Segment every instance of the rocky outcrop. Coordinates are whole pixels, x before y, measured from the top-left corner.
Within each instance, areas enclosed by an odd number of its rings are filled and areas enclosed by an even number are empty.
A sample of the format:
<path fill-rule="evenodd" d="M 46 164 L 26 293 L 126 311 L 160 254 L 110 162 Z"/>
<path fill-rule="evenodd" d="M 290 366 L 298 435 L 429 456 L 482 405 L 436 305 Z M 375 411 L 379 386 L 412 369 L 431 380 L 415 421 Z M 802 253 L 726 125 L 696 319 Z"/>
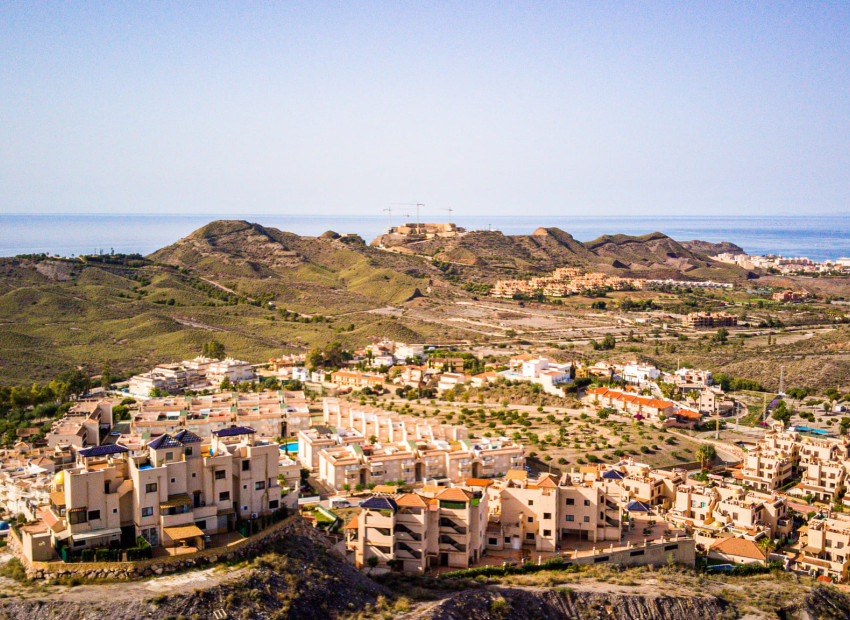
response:
<path fill-rule="evenodd" d="M 494 588 L 480 591 L 466 591 L 448 598 L 424 611 L 412 616 L 415 620 L 464 620 L 472 617 L 482 620 L 510 619 L 515 620 L 532 619 L 541 620 L 570 618 L 590 620 L 715 620 L 736 615 L 728 602 L 712 596 L 651 595 L 574 591 L 566 588 L 556 589 L 538 589 Z"/>

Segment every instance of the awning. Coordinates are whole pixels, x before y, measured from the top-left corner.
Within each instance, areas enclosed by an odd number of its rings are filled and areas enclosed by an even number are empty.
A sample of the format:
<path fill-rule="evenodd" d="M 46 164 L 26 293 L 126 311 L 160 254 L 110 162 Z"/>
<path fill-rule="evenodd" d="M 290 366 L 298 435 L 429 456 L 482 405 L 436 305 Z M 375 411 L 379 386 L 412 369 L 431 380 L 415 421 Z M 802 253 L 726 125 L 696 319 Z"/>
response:
<path fill-rule="evenodd" d="M 121 534 L 121 527 L 117 528 L 113 528 L 101 530 L 97 530 L 78 534 L 71 534 L 74 541 L 90 540 L 107 536 L 117 535 Z"/>
<path fill-rule="evenodd" d="M 217 516 L 225 516 L 233 514 L 235 514 L 235 509 L 231 508 L 227 508 L 229 509 L 219 509 L 217 512 Z"/>
<path fill-rule="evenodd" d="M 166 527 L 162 529 L 171 539 L 175 541 L 204 536 L 204 532 L 200 528 L 195 525 L 184 525 L 186 526 Z"/>
<path fill-rule="evenodd" d="M 170 508 L 184 506 L 191 506 L 193 502 L 192 498 L 187 494 L 177 494 L 179 495 L 170 496 L 167 501 L 160 503 L 160 508 Z"/>

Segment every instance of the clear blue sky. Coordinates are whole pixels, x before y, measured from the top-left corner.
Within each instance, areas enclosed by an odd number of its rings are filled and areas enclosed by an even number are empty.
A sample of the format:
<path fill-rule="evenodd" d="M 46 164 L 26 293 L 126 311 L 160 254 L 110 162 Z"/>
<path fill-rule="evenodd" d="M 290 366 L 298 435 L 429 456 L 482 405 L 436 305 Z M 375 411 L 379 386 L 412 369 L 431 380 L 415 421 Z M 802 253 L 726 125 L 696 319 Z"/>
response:
<path fill-rule="evenodd" d="M 463 215 L 771 214 L 839 213 L 850 210 L 850 3 L 723 2 L 305 3 L 33 3 L 22 1 L 0 3 L 0 213 L 379 214 L 390 203 L 424 201 L 431 210 L 450 206 Z"/>

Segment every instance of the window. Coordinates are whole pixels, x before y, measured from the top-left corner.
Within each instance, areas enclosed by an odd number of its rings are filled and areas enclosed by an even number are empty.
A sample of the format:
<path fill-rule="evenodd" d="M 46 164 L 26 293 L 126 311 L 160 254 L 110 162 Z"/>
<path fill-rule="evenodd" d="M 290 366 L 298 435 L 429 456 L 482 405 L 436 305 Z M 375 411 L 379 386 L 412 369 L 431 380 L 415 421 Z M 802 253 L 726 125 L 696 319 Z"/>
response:
<path fill-rule="evenodd" d="M 566 498 L 566 504 L 567 506 L 571 506 L 575 504 L 575 502 L 574 498 Z"/>
<path fill-rule="evenodd" d="M 547 513 L 543 513 L 543 519 L 547 520 L 552 518 L 552 517 L 551 513 L 545 512 Z"/>
<path fill-rule="evenodd" d="M 276 481 L 277 480 L 273 478 L 269 478 L 268 481 L 268 487 L 271 488 L 275 486 Z"/>
<path fill-rule="evenodd" d="M 574 522 L 574 515 L 566 515 L 566 521 L 569 522 Z"/>
<path fill-rule="evenodd" d="M 222 480 L 226 478 L 226 471 L 222 469 L 218 470 L 216 470 L 214 476 L 215 480 Z"/>
<path fill-rule="evenodd" d="M 148 517 L 153 515 L 153 508 L 151 507 L 143 507 L 141 511 L 141 516 L 144 517 Z"/>
<path fill-rule="evenodd" d="M 75 540 L 73 544 L 74 547 L 82 547 L 86 545 L 85 540 Z"/>
<path fill-rule="evenodd" d="M 255 484 L 255 490 L 263 490 L 265 487 L 265 481 L 257 481 Z"/>
<path fill-rule="evenodd" d="M 583 520 L 585 523 L 589 523 L 590 521 L 590 517 L 588 516 L 584 516 Z"/>
<path fill-rule="evenodd" d="M 166 462 L 172 461 L 173 459 L 173 452 L 166 452 L 165 457 Z"/>
<path fill-rule="evenodd" d="M 117 508 L 113 508 L 113 514 L 117 514 L 118 513 L 118 509 Z"/>
<path fill-rule="evenodd" d="M 590 506 L 590 500 L 586 499 L 584 501 L 584 506 Z"/>
<path fill-rule="evenodd" d="M 529 500 L 528 503 L 529 506 L 533 506 L 534 505 L 534 501 L 533 500 Z"/>
<path fill-rule="evenodd" d="M 242 463 L 242 471 L 249 471 L 250 469 L 250 461 L 248 460 L 243 460 Z"/>
<path fill-rule="evenodd" d="M 221 492 L 219 495 L 219 501 L 226 501 L 230 500 L 230 493 L 228 492 Z"/>
<path fill-rule="evenodd" d="M 551 535 L 551 530 L 545 529 L 547 530 L 543 530 L 543 535 L 546 537 L 550 537 Z"/>
<path fill-rule="evenodd" d="M 199 529 L 203 530 L 207 529 L 206 520 L 199 520 L 201 521 L 196 521 L 195 524 Z"/>
<path fill-rule="evenodd" d="M 174 484 L 176 481 L 175 477 L 170 479 L 171 484 Z"/>
<path fill-rule="evenodd" d="M 100 510 L 92 510 L 88 512 L 88 521 L 97 520 L 101 519 L 100 514 Z"/>
<path fill-rule="evenodd" d="M 185 448 L 185 455 L 190 456 L 193 454 L 193 448 L 190 446 L 189 446 Z"/>
<path fill-rule="evenodd" d="M 504 544 L 510 544 L 511 542 L 511 541 L 510 537 L 505 537 L 504 540 Z"/>
<path fill-rule="evenodd" d="M 146 493 L 150 493 L 157 492 L 158 488 L 156 483 L 147 483 L 145 487 L 145 489 Z"/>
<path fill-rule="evenodd" d="M 535 536 L 534 533 L 530 532 L 526 534 L 526 539 L 529 540 L 534 540 Z"/>
<path fill-rule="evenodd" d="M 527 519 L 528 523 L 533 523 L 534 519 L 534 517 L 533 516 L 529 516 Z"/>
<path fill-rule="evenodd" d="M 192 478 L 196 478 L 196 473 L 192 473 L 192 477 L 191 475 Z"/>
<path fill-rule="evenodd" d="M 73 510 L 69 512 L 69 524 L 78 524 L 87 522 L 87 512 L 85 508 L 80 510 Z"/>
<path fill-rule="evenodd" d="M 269 509 L 274 510 L 278 509 L 279 507 L 279 500 L 271 500 L 269 503 Z"/>
<path fill-rule="evenodd" d="M 493 545 L 497 545 L 497 538 L 488 538 L 488 544 Z"/>

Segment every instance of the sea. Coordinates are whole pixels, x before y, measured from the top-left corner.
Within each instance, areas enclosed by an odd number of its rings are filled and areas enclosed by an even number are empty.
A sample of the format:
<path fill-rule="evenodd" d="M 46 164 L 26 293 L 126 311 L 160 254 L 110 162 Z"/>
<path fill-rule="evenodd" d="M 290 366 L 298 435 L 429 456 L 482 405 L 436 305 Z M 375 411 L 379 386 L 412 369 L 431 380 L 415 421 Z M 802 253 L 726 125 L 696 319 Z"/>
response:
<path fill-rule="evenodd" d="M 388 221 L 385 217 L 353 217 L 349 215 L 220 215 L 4 215 L 0 214 L 0 256 L 40 253 L 65 256 L 111 252 L 147 254 L 174 242 L 215 219 L 241 219 L 305 236 L 317 236 L 329 230 L 341 233 L 356 233 L 368 242 L 387 231 Z M 729 241 L 736 244 L 750 254 L 804 257 L 819 261 L 850 256 L 850 215 L 808 216 L 696 217 L 618 217 L 583 216 L 573 217 L 540 215 L 530 216 L 455 217 L 456 224 L 470 230 L 497 230 L 507 234 L 529 234 L 539 227 L 559 227 L 581 241 L 589 241 L 606 234 L 638 235 L 659 231 L 677 240 Z"/>

